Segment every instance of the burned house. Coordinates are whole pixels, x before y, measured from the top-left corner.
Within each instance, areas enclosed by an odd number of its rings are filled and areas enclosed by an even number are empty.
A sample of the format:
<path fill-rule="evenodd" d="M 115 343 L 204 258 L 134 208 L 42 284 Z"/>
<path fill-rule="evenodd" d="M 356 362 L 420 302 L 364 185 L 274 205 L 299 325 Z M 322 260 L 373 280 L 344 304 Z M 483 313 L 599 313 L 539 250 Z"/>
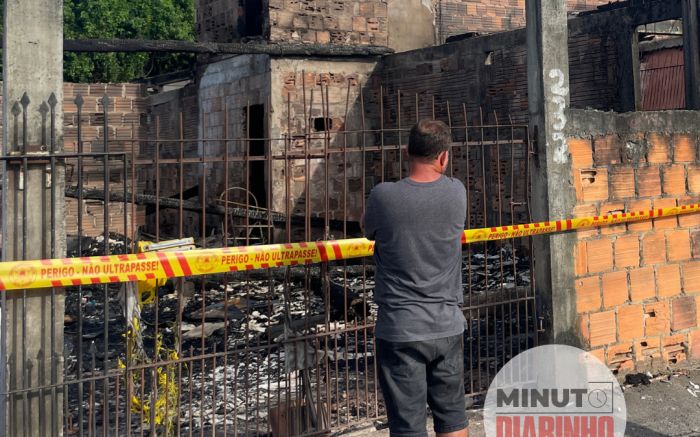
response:
<path fill-rule="evenodd" d="M 464 182 L 468 196 L 467 227 L 476 228 L 680 207 L 700 197 L 698 3 L 676 0 L 568 1 L 568 13 L 543 18 L 541 2 L 507 1 L 451 0 L 336 1 L 332 0 L 201 0 L 197 2 L 198 36 L 209 49 L 198 53 L 196 68 L 136 85 L 65 85 L 65 150 L 96 153 L 89 166 L 74 156 L 67 159 L 66 185 L 93 188 L 93 198 L 69 198 L 67 207 L 84 211 L 83 220 L 66 220 L 80 236 L 108 235 L 110 231 L 156 241 L 192 236 L 199 247 L 226 247 L 339 239 L 359 236 L 358 220 L 372 186 L 406 176 L 405 145 L 409 128 L 420 118 L 438 118 L 451 126 L 453 137 L 450 174 Z M 295 426 L 288 435 L 336 430 L 376 420 L 384 414 L 374 371 L 372 265 L 365 259 L 286 269 L 273 269 L 178 279 L 161 288 L 156 304 L 144 311 L 146 345 L 165 344 L 163 355 L 117 375 L 110 359 L 124 351 L 123 317 L 101 323 L 110 306 L 108 286 L 85 287 L 68 298 L 69 307 L 85 311 L 85 319 L 66 323 L 69 369 L 66 373 L 67 417 L 86 427 L 104 423 L 155 431 L 155 409 L 137 408 L 128 400 L 125 386 L 139 387 L 141 407 L 158 398 L 157 373 L 178 388 L 161 411 L 179 432 L 232 430 L 235 435 L 285 435 L 281 428 Z M 544 340 L 577 345 L 588 349 L 618 374 L 677 366 L 700 358 L 700 222 L 695 214 L 559 234 L 550 238 L 526 237 L 465 246 L 463 262 L 467 394 L 478 400 L 505 361 Z M 124 394 L 86 413 L 85 400 L 108 396 L 94 381 Z M 77 256 L 127 251 L 126 243 L 92 245 Z M 98 154 L 108 148 L 123 157 L 109 162 Z M 98 355 L 104 362 L 84 371 Z"/>

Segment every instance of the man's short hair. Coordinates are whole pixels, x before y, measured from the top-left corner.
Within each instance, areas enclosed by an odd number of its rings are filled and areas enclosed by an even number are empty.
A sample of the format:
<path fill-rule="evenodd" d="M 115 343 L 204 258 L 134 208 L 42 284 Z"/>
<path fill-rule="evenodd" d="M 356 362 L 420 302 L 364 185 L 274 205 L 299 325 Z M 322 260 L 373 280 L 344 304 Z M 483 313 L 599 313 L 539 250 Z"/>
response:
<path fill-rule="evenodd" d="M 423 160 L 434 160 L 442 153 L 449 150 L 451 139 L 451 132 L 448 126 L 441 121 L 424 119 L 418 122 L 411 130 L 409 138 L 408 151 L 409 156 L 415 158 Z"/>

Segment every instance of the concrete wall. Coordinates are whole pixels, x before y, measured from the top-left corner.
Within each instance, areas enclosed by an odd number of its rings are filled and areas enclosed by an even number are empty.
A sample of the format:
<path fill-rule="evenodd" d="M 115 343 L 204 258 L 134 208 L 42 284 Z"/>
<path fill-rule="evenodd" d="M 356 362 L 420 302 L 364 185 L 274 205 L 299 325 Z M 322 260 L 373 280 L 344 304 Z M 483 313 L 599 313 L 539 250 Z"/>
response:
<path fill-rule="evenodd" d="M 198 82 L 198 107 L 200 112 L 198 137 L 208 139 L 198 143 L 198 156 L 217 157 L 222 158 L 226 152 L 231 156 L 243 156 L 249 147 L 246 117 L 248 105 L 261 105 L 269 109 L 270 89 L 270 58 L 265 55 L 245 55 L 226 58 L 204 66 Z M 246 166 L 240 162 L 232 162 L 228 164 L 229 179 L 226 180 L 225 161 L 220 159 L 216 162 L 193 166 L 186 176 L 186 189 L 199 186 L 199 196 L 212 203 L 217 200 L 227 188 L 236 187 L 246 188 Z M 222 227 L 221 217 L 209 216 L 205 226 L 207 232 Z M 198 221 L 187 225 L 187 235 L 201 235 L 202 224 Z M 245 195 L 239 192 L 240 198 L 230 199 L 245 202 Z M 267 120 L 263 120 L 262 130 L 268 132 Z M 238 140 L 225 142 L 223 138 Z"/>
<path fill-rule="evenodd" d="M 388 0 L 388 46 L 399 52 L 417 49 L 435 45 L 436 39 L 436 27 L 435 6 L 431 0 Z"/>
<path fill-rule="evenodd" d="M 700 215 L 694 214 L 577 232 L 578 242 L 572 255 L 575 265 L 576 278 L 574 286 L 581 338 L 584 344 L 616 372 L 639 371 L 682 363 L 689 357 L 700 360 Z M 577 203 L 573 216 L 580 217 L 672 207 L 698 202 L 700 198 L 700 168 L 698 164 L 700 137 L 700 113 L 683 111 L 618 114 L 589 111 L 571 111 L 568 125 L 573 168 L 572 182 L 576 188 Z"/>
<path fill-rule="evenodd" d="M 282 155 L 286 145 L 290 154 L 298 154 L 308 150 L 320 153 L 327 149 L 338 149 L 345 146 L 352 148 L 374 144 L 375 138 L 346 132 L 362 129 L 362 113 L 360 97 L 362 91 L 365 105 L 365 125 L 368 129 L 378 122 L 377 110 L 378 104 L 376 91 L 378 87 L 374 73 L 376 62 L 372 60 L 342 61 L 334 62 L 315 60 L 274 59 L 271 64 L 272 106 L 274 110 L 270 120 L 270 137 L 281 140 L 272 142 L 272 150 L 274 154 Z M 285 212 L 285 179 L 290 178 L 291 212 L 303 215 L 306 207 L 306 183 L 308 177 L 311 215 L 319 217 L 324 210 L 326 193 L 330 194 L 329 205 L 332 219 L 359 220 L 364 196 L 363 187 L 362 160 L 366 153 L 352 152 L 347 154 L 345 163 L 342 154 L 334 154 L 329 163 L 329 192 L 326 191 L 325 162 L 323 158 L 313 160 L 307 170 L 303 160 L 292 162 L 288 175 L 283 163 L 276 164 L 273 170 L 272 183 L 274 196 L 272 206 L 276 211 Z M 326 138 L 326 131 L 314 129 L 314 119 L 327 118 L 331 120 L 331 127 Z M 341 193 L 347 190 L 348 194 L 345 212 Z M 374 179 L 365 181 L 365 187 L 372 187 Z M 304 117 L 305 113 L 309 118 L 308 135 Z"/>
<path fill-rule="evenodd" d="M 195 158 L 199 156 L 200 146 L 198 141 L 200 130 L 200 119 L 198 89 L 197 85 L 191 84 L 181 89 L 150 96 L 147 101 L 149 111 L 148 140 L 159 140 L 143 142 L 139 151 L 139 158 L 154 159 L 157 150 L 160 159 L 179 158 L 181 154 L 185 158 Z M 157 188 L 161 197 L 179 197 L 181 179 L 184 187 L 183 200 L 196 200 L 199 192 L 197 188 L 200 182 L 198 169 L 200 164 L 185 164 L 181 166 L 176 164 L 160 165 L 160 177 L 156 179 L 155 165 L 144 165 L 138 169 L 139 189 L 148 194 L 154 194 Z M 158 221 L 162 238 L 171 237 L 180 237 L 180 220 L 178 210 L 162 209 L 156 214 L 155 208 L 150 207 L 146 219 L 146 230 L 151 233 L 156 233 L 156 223 Z M 183 211 L 183 236 L 189 236 L 193 226 L 199 223 L 199 215 L 191 212 Z M 155 185 L 159 178 L 159 186 Z M 181 137 L 186 141 L 179 141 Z M 171 142 L 166 140 L 177 140 Z"/>

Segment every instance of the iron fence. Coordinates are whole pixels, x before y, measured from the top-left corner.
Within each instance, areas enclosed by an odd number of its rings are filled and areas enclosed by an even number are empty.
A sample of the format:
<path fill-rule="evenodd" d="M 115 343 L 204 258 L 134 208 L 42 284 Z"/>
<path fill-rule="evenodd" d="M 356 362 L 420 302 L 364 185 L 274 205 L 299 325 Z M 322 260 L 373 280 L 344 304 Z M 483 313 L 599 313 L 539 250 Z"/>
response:
<path fill-rule="evenodd" d="M 308 266 L 182 278 L 161 284 L 83 286 L 48 292 L 52 329 L 49 359 L 38 360 L 41 378 L 19 377 L 32 361 L 19 345 L 31 338 L 27 291 L 2 295 L 3 312 L 14 307 L 17 324 L 2 318 L 3 344 L 15 337 L 4 358 L 10 365 L 1 394 L 8 410 L 9 428 L 22 435 L 29 425 L 14 423 L 35 397 L 50 397 L 52 423 L 46 433 L 57 435 L 61 416 L 65 435 L 314 435 L 338 431 L 384 417 L 374 358 L 373 267 L 370 258 Z M 385 95 L 383 88 L 371 91 L 376 98 L 368 100 L 364 89 L 354 101 L 349 91 L 344 115 L 332 114 L 323 82 L 314 86 L 322 104 L 314 110 L 313 86 L 302 121 L 287 111 L 286 125 L 272 126 L 269 102 L 245 105 L 242 123 L 225 108 L 221 137 L 186 138 L 182 114 L 173 114 L 178 129 L 163 132 L 161 117 L 150 119 L 151 138 L 110 139 L 109 96 L 100 102 L 104 138 L 87 149 L 82 130 L 84 100 L 76 97 L 75 141 L 58 150 L 55 135 L 55 99 L 49 103 L 44 153 L 28 154 L 27 142 L 14 135 L 2 159 L 8 176 L 40 165 L 52 180 L 65 173 L 66 189 L 50 184 L 51 195 L 45 199 L 52 230 L 65 218 L 55 216 L 55 199 L 65 197 L 69 257 L 130 253 L 145 248 L 138 242 L 160 242 L 193 237 L 198 248 L 348 238 L 361 234 L 358 221 L 370 189 L 377 183 L 406 177 L 405 143 L 410 126 L 422 115 L 445 119 L 453 133 L 449 174 L 465 182 L 468 195 L 467 228 L 529 222 L 530 150 L 527 127 L 500 119 L 494 114 L 467 114 L 466 105 L 428 100 L 423 96 Z M 537 343 L 532 243 L 527 238 L 465 246 L 463 254 L 464 289 L 466 395 L 479 398 L 505 361 Z M 13 106 L 15 132 L 25 132 L 29 101 Z M 7 189 L 5 195 L 25 196 L 20 217 L 27 221 L 27 190 Z M 2 248 L 18 259 L 26 258 L 26 248 Z M 58 256 L 52 238 L 47 256 Z M 62 324 L 63 352 L 58 343 Z M 404 111 L 406 100 L 413 109 Z"/>

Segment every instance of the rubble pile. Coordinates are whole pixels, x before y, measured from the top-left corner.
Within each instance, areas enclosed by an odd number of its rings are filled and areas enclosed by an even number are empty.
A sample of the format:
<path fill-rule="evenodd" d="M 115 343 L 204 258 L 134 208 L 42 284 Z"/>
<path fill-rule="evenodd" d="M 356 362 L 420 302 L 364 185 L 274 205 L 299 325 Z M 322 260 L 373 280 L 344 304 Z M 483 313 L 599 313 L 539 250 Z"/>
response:
<path fill-rule="evenodd" d="M 178 351 L 185 363 L 178 368 L 180 426 L 183 432 L 195 432 L 225 425 L 244 435 L 269 432 L 270 416 L 278 405 L 302 398 L 309 391 L 315 401 L 320 393 L 327 420 L 334 425 L 382 414 L 382 407 L 377 401 L 374 370 L 373 323 L 378 309 L 373 301 L 374 282 L 372 267 L 349 269 L 331 266 L 325 275 L 316 267 L 285 281 L 284 276 L 272 275 L 267 279 L 217 276 L 170 281 L 160 289 L 157 304 L 145 306 L 141 312 L 144 346 L 148 356 L 153 356 L 157 332 L 164 348 Z M 511 356 L 534 344 L 535 324 L 532 310 L 521 304 L 498 304 L 499 300 L 530 293 L 530 262 L 525 252 L 514 251 L 508 246 L 496 246 L 486 249 L 473 246 L 463 267 L 466 306 L 472 305 L 481 309 L 467 311 L 469 320 L 465 338 L 465 365 L 473 374 L 472 390 L 480 391 Z M 118 361 L 126 362 L 125 322 L 121 308 L 119 285 L 99 286 L 68 290 L 66 299 L 65 356 L 67 381 L 104 374 L 105 366 L 111 372 L 118 372 Z M 116 378 L 110 378 L 108 407 L 103 409 L 104 385 L 101 379 L 94 384 L 83 384 L 83 418 L 89 410 L 94 417 L 84 419 L 86 427 L 90 420 L 102 424 L 102 411 L 126 411 L 124 377 L 116 396 Z M 75 421 L 80 416 L 78 384 L 69 384 L 68 411 Z M 104 248 L 104 238 L 83 242 L 82 256 L 99 255 Z M 112 235 L 109 241 L 110 250 L 121 253 L 130 242 Z M 132 431 L 150 427 L 140 423 L 140 415 L 132 414 Z M 494 303 L 491 307 L 481 308 L 483 302 Z M 82 374 L 78 374 L 78 361 L 82 361 Z M 119 418 L 120 427 L 125 425 L 125 418 Z"/>

